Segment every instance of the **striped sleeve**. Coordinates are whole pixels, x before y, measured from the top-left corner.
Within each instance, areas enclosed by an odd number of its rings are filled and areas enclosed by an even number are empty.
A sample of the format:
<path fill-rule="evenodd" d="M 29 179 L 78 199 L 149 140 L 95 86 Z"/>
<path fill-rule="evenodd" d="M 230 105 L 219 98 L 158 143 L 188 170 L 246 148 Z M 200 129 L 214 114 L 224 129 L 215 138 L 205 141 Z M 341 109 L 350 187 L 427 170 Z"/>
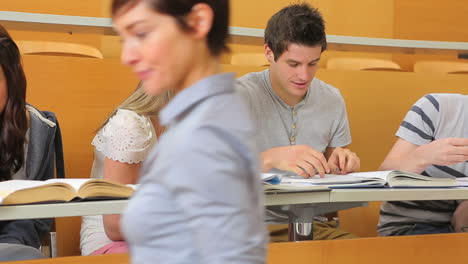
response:
<path fill-rule="evenodd" d="M 439 120 L 440 114 L 440 104 L 435 95 L 428 94 L 418 100 L 407 113 L 396 134 L 399 137 L 413 144 L 418 145 L 427 144 L 434 140 L 434 137 Z"/>

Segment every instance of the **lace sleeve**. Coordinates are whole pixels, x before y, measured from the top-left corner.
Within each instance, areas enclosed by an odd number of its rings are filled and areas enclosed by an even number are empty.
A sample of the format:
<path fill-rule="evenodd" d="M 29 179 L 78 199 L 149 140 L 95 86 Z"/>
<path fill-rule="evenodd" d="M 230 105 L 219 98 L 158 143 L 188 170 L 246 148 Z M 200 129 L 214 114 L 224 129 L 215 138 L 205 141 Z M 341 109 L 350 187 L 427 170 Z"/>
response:
<path fill-rule="evenodd" d="M 114 116 L 110 118 L 108 122 L 96 135 L 92 142 L 96 149 L 104 154 L 105 157 L 117 161 L 131 164 L 134 163 L 139 163 L 145 159 L 156 138 L 150 120 L 146 117 L 139 115 L 134 112 L 129 110 L 119 109 Z"/>

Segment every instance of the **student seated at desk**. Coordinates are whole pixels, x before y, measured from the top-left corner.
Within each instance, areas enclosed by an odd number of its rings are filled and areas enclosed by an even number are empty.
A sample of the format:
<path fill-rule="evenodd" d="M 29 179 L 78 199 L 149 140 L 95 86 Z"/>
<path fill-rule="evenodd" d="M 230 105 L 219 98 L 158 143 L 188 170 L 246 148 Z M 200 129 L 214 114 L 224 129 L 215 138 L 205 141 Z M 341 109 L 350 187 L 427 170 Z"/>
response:
<path fill-rule="evenodd" d="M 173 89 L 175 96 L 159 113 L 160 121 L 167 129 L 145 161 L 139 179 L 139 188 L 129 202 L 122 219 L 122 229 L 129 244 L 132 263 L 180 263 L 209 264 L 232 263 L 255 264 L 265 263 L 266 251 L 266 235 L 264 223 L 263 189 L 258 171 L 258 154 L 253 137 L 255 130 L 247 107 L 234 87 L 234 73 L 221 73 L 220 57 L 225 49 L 228 36 L 229 0 L 144 0 L 114 0 L 112 10 L 114 25 L 122 40 L 123 46 L 122 61 L 132 67 L 144 84 L 147 94 L 157 95 Z"/>
<path fill-rule="evenodd" d="M 385 159 L 380 168 L 382 170 L 391 170 L 398 169 L 435 177 L 468 177 L 468 125 L 468 96 L 460 94 L 428 94 L 417 101 L 407 114 L 396 133 L 397 141 Z M 468 227 L 468 201 L 394 201 L 382 203 L 378 230 L 380 235 L 386 236 L 445 233 L 458 232 L 463 231 L 463 227 Z"/>
<path fill-rule="evenodd" d="M 237 83 L 238 89 L 245 98 L 251 108 L 257 127 L 256 140 L 260 148 L 262 160 L 262 170 L 266 172 L 272 170 L 279 170 L 289 174 L 293 173 L 307 177 L 317 174 L 333 173 L 344 174 L 358 170 L 360 166 L 360 161 L 356 154 L 345 147 L 351 143 L 351 137 L 345 103 L 338 89 L 320 80 L 315 77 L 322 52 L 326 49 L 326 39 L 324 21 L 318 10 L 305 3 L 291 5 L 282 9 L 269 20 L 265 32 L 265 55 L 270 63 L 269 69 L 259 72 L 251 73 L 239 78 Z M 314 238 L 319 239 L 354 238 L 355 236 L 336 228 L 336 223 L 314 223 Z M 271 226 L 272 241 L 287 241 L 287 227 L 283 226 Z M 288 217 L 269 210 L 269 223 L 276 223 L 286 222 Z"/>
<path fill-rule="evenodd" d="M 94 146 L 94 159 L 91 178 L 104 178 L 126 184 L 136 184 L 142 162 L 145 158 L 163 130 L 158 124 L 158 114 L 160 109 L 167 104 L 172 93 L 168 91 L 159 96 L 150 96 L 145 93 L 141 83 L 136 90 L 121 104 L 114 110 L 101 127 L 92 142 Z M 121 253 L 128 252 L 127 245 L 120 231 L 120 215 L 84 216 L 82 219 L 80 247 L 83 255 L 91 255 Z"/>
<path fill-rule="evenodd" d="M 45 180 L 54 178 L 54 169 L 57 165 L 57 177 L 64 177 L 63 156 L 61 138 L 57 120 L 53 113 L 39 110 L 26 103 L 26 79 L 21 62 L 21 57 L 17 46 L 5 29 L 0 26 L 0 163 L 0 181 L 16 179 L 33 180 Z M 51 229 L 52 219 L 29 219 L 27 220 L 20 220 L 0 221 L 0 261 L 7 261 L 40 258 L 45 256 L 38 250 L 41 245 L 41 240 Z"/>

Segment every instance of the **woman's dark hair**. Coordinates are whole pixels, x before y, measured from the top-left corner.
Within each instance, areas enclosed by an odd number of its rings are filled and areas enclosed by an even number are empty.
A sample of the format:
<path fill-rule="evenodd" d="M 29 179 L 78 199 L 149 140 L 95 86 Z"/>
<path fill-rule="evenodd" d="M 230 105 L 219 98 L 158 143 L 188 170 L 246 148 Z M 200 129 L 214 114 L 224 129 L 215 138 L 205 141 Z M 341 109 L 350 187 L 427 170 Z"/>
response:
<path fill-rule="evenodd" d="M 13 174 L 19 170 L 23 165 L 25 161 L 24 156 L 24 146 L 26 138 L 26 132 L 28 128 L 26 113 L 26 104 L 25 100 L 26 90 L 26 80 L 22 65 L 20 52 L 17 46 L 8 33 L 1 25 L 0 28 L 0 65 L 5 77 L 8 94 L 4 110 L 0 114 L 0 181 L 9 180 Z"/>
<path fill-rule="evenodd" d="M 291 5 L 284 8 L 272 16 L 268 21 L 264 37 L 265 42 L 272 51 L 273 52 L 275 61 L 285 52 L 290 44 L 296 44 L 311 47 L 320 45 L 322 48 L 322 52 L 325 51 L 327 46 L 324 20 L 320 12 L 307 3 L 300 3 Z"/>
<path fill-rule="evenodd" d="M 190 26 L 187 24 L 186 17 L 191 11 L 193 6 L 199 3 L 204 3 L 210 6 L 213 10 L 214 16 L 212 27 L 208 35 L 207 40 L 208 47 L 212 55 L 220 55 L 223 51 L 227 51 L 229 50 L 226 44 L 228 36 L 229 14 L 229 0 L 114 0 L 112 4 L 112 14 L 114 17 L 118 13 L 129 9 L 141 2 L 145 1 L 154 11 L 174 17 L 182 30 L 187 31 L 191 30 Z"/>

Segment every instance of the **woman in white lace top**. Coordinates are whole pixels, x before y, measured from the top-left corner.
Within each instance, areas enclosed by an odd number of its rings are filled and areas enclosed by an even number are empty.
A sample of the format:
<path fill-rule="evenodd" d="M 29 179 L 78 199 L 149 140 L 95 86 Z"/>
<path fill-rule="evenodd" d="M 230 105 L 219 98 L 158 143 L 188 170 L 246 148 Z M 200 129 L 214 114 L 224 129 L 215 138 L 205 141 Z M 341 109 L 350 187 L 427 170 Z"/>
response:
<path fill-rule="evenodd" d="M 145 94 L 141 83 L 133 94 L 114 110 L 100 128 L 92 143 L 94 147 L 94 160 L 91 174 L 91 178 L 105 178 L 127 184 L 136 184 L 141 162 L 145 159 L 149 151 L 156 141 L 157 136 L 162 130 L 158 125 L 157 116 L 160 109 L 169 101 L 170 93 L 165 93 L 159 96 L 149 96 Z M 81 239 L 80 243 L 82 255 L 91 255 L 128 252 L 127 246 L 120 232 L 120 215 L 98 215 L 83 217 L 81 229 Z"/>

